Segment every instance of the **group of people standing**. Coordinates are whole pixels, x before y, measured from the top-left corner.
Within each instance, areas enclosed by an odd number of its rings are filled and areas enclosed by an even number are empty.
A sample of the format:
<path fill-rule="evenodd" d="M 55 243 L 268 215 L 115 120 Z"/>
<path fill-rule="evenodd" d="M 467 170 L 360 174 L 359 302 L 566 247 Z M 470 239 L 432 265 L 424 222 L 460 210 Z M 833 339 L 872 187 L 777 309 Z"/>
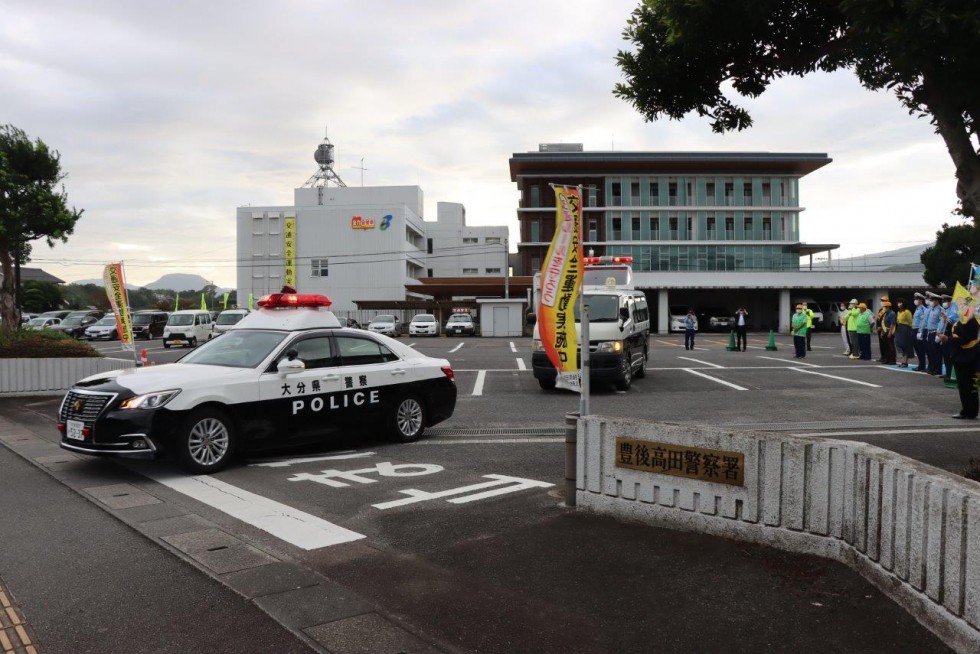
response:
<path fill-rule="evenodd" d="M 914 293 L 913 307 L 907 307 L 903 299 L 897 299 L 894 308 L 888 296 L 880 297 L 881 308 L 875 315 L 864 303 L 852 298 L 847 307 L 840 305 L 841 333 L 846 355 L 852 360 L 871 360 L 871 335 L 877 335 L 880 355 L 877 362 L 908 369 L 911 356 L 915 357 L 917 364 L 914 371 L 943 377 L 945 381 L 951 381 L 954 368 L 962 406 L 961 412 L 953 417 L 975 419 L 980 408 L 975 380 L 979 349 L 977 345 L 979 325 L 972 314 L 961 318 L 959 308 L 949 295 Z"/>

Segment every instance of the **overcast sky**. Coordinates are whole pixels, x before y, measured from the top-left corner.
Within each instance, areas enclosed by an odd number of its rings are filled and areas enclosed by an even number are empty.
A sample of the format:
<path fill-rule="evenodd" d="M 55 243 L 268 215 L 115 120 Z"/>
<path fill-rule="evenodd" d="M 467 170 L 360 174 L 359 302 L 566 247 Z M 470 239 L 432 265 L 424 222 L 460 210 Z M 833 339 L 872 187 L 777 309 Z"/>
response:
<path fill-rule="evenodd" d="M 749 104 L 756 127 L 738 134 L 714 135 L 705 120 L 646 123 L 610 90 L 620 78 L 614 59 L 628 15 L 639 0 L 439 1 L 184 1 L 0 0 L 0 124 L 11 123 L 60 151 L 70 203 L 86 211 L 66 245 L 35 244 L 33 264 L 69 281 L 100 276 L 103 263 L 123 259 L 131 283 L 146 284 L 169 272 L 196 272 L 224 287 L 235 284 L 235 215 L 238 205 L 292 205 L 292 193 L 317 169 L 312 154 L 326 131 L 336 148 L 336 170 L 349 186 L 365 185 L 421 185 L 425 198 L 425 217 L 434 220 L 436 201 L 463 202 L 469 225 L 510 225 L 512 245 L 518 239 L 516 186 L 509 180 L 508 159 L 513 153 L 535 150 L 540 142 L 582 142 L 587 150 L 684 150 L 825 152 L 835 161 L 801 181 L 802 241 L 841 244 L 840 256 L 884 251 L 931 240 L 956 204 L 953 168 L 943 144 L 927 121 L 909 116 L 891 95 L 864 91 L 850 72 L 781 81 Z"/>

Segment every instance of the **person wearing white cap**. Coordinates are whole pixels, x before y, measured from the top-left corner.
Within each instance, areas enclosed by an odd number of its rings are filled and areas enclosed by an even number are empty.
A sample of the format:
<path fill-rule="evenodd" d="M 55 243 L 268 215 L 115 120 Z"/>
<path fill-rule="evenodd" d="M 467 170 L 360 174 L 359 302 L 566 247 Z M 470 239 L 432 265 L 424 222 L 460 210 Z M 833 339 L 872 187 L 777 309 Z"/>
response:
<path fill-rule="evenodd" d="M 857 333 L 857 322 L 860 312 L 857 299 L 852 299 L 849 304 L 846 324 L 847 324 L 848 337 L 850 345 L 850 350 L 849 359 L 859 359 L 860 348 Z"/>
<path fill-rule="evenodd" d="M 840 332 L 844 347 L 844 356 L 849 356 L 851 352 L 850 347 L 850 343 L 848 337 L 847 324 L 848 310 L 846 305 L 842 302 L 839 305 L 838 319 L 840 326 Z"/>
<path fill-rule="evenodd" d="M 925 306 L 925 295 L 917 291 L 914 295 L 915 308 L 912 319 L 913 343 L 914 351 L 918 361 L 915 371 L 920 372 L 926 372 L 926 358 L 924 336 L 920 333 L 925 324 L 925 319 L 927 310 Z"/>

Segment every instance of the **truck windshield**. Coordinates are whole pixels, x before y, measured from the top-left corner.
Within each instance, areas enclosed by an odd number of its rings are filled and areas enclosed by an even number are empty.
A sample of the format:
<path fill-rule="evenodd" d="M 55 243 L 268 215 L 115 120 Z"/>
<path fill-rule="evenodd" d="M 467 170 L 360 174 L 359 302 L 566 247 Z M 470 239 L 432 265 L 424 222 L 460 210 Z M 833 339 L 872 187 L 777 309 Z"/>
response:
<path fill-rule="evenodd" d="M 619 318 L 619 297 L 612 295 L 586 295 L 586 303 L 589 307 L 589 322 L 616 322 Z M 577 323 L 581 320 L 581 312 L 580 310 L 581 298 L 576 302 L 575 309 L 575 319 Z"/>

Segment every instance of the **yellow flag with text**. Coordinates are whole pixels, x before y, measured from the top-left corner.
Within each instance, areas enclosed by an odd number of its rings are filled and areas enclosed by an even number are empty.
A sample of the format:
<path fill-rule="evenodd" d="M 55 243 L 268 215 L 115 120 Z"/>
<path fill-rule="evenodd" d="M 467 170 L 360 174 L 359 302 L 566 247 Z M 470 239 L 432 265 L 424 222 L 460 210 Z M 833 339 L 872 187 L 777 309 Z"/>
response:
<path fill-rule="evenodd" d="M 117 330 L 121 345 L 124 350 L 134 350 L 131 318 L 128 303 L 128 296 L 125 288 L 123 271 L 121 262 L 107 264 L 104 270 L 104 284 L 111 307 L 115 315 Z"/>
<path fill-rule="evenodd" d="M 575 321 L 574 308 L 580 292 L 583 273 L 583 252 L 581 237 L 581 187 L 555 186 L 556 214 L 555 232 L 541 272 L 540 300 L 538 310 L 538 326 L 542 345 L 550 360 L 557 370 L 556 387 L 581 392 L 581 377 L 577 354 L 578 338 Z"/>

